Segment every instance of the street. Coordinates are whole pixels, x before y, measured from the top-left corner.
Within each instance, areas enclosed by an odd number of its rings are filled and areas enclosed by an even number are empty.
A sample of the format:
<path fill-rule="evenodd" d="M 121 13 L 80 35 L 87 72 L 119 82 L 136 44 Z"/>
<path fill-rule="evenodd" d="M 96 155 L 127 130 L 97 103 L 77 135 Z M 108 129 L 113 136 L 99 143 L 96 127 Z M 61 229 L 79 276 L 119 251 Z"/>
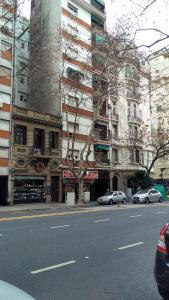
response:
<path fill-rule="evenodd" d="M 16 286 L 24 290 L 38 300 L 110 300 L 160 300 L 153 275 L 154 259 L 157 241 L 159 237 L 159 232 L 162 225 L 168 220 L 169 208 L 168 204 L 155 204 L 151 205 L 140 205 L 133 208 L 114 210 L 108 205 L 104 211 L 101 206 L 98 210 L 82 211 L 73 214 L 69 213 L 53 215 L 50 211 L 43 212 L 43 215 L 16 213 L 8 213 L 0 215 L 0 279 Z M 30 219 L 25 219 L 24 216 L 30 216 Z M 23 219 L 19 219 L 22 215 Z"/>

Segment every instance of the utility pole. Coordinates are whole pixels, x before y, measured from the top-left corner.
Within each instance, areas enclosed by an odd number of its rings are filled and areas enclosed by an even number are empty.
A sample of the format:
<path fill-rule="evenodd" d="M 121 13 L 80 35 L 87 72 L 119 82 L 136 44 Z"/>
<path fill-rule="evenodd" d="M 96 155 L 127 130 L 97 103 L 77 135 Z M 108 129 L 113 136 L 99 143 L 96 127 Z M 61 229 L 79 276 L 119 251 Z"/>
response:
<path fill-rule="evenodd" d="M 13 148 L 13 106 L 15 101 L 15 97 L 16 91 L 15 85 L 16 75 L 15 77 L 16 71 L 16 28 L 17 12 L 17 8 L 18 0 L 14 0 L 13 5 L 14 5 L 13 24 L 13 34 L 12 53 L 12 91 L 11 96 L 10 115 L 10 131 L 9 150 L 9 163 L 8 182 L 8 203 L 11 207 L 14 203 L 13 186 L 13 177 L 14 173 L 13 162 L 13 156 L 12 154 Z"/>

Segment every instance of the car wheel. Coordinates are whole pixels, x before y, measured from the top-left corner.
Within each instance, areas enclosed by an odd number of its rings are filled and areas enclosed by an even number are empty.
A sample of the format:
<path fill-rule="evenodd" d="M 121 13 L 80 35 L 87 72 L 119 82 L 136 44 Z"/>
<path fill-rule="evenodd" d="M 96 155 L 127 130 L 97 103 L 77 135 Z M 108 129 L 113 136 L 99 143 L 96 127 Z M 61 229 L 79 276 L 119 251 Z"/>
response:
<path fill-rule="evenodd" d="M 169 300 L 169 291 L 167 291 L 160 286 L 158 286 L 158 290 L 160 295 L 166 300 Z"/>
<path fill-rule="evenodd" d="M 159 198 L 159 203 L 163 202 L 162 201 L 162 197 Z"/>
<path fill-rule="evenodd" d="M 149 201 L 149 199 L 148 196 L 145 200 L 145 204 L 146 202 L 148 205 Z"/>
<path fill-rule="evenodd" d="M 111 198 L 109 201 L 110 206 L 111 205 L 113 205 L 113 200 Z"/>

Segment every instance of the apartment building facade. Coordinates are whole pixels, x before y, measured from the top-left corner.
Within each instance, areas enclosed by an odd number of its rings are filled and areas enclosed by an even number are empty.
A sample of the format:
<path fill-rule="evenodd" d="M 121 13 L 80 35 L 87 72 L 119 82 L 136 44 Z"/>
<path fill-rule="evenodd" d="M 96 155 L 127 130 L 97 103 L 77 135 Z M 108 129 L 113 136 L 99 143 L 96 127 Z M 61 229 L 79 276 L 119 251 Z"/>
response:
<path fill-rule="evenodd" d="M 63 200 L 65 191 L 73 186 L 77 189 L 76 180 L 70 171 L 66 162 L 66 157 L 75 161 L 75 168 L 78 169 L 80 154 L 84 146 L 93 123 L 94 112 L 93 95 L 95 88 L 95 75 L 93 71 L 100 68 L 100 61 L 96 68 L 93 61 L 94 53 L 93 49 L 99 42 L 104 40 L 104 34 L 106 27 L 105 2 L 101 0 L 72 1 L 67 0 L 59 1 L 52 0 L 43 2 L 37 0 L 32 2 L 30 37 L 31 41 L 30 50 L 30 96 L 29 105 L 37 111 L 44 112 L 58 116 L 62 116 L 62 162 L 61 166 L 63 186 Z M 107 188 L 120 189 L 126 192 L 128 187 L 127 179 L 129 175 L 133 175 L 136 170 L 141 169 L 139 162 L 145 154 L 141 147 L 139 151 L 131 150 L 126 141 L 127 136 L 136 135 L 142 125 L 150 126 L 149 80 L 147 74 L 130 63 L 117 72 L 116 80 L 122 80 L 126 83 L 115 92 L 107 94 L 107 98 L 99 109 L 94 126 L 95 130 L 87 167 L 89 177 L 85 175 L 84 190 L 90 192 L 90 199 L 94 199 L 105 192 Z M 77 136 L 73 142 L 74 131 Z"/>
<path fill-rule="evenodd" d="M 151 93 L 151 103 L 152 125 L 152 129 L 162 128 L 168 135 L 169 113 L 168 115 L 169 109 L 169 80 L 168 82 L 169 76 L 168 70 L 169 64 L 169 59 L 168 50 L 159 51 L 150 57 L 150 63 L 152 80 Z M 154 172 L 153 176 L 156 181 L 164 183 L 167 190 L 169 190 L 169 163 L 168 156 L 162 158 L 157 160 L 154 166 Z"/>

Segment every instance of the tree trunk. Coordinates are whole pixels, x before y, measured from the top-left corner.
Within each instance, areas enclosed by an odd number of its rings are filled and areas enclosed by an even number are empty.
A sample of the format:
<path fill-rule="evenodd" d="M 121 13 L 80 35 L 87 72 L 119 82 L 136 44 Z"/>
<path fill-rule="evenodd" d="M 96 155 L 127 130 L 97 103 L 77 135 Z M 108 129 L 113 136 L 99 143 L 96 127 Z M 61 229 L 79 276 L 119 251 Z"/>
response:
<path fill-rule="evenodd" d="M 78 196 L 78 206 L 84 206 L 84 200 L 83 185 L 84 181 L 82 177 L 79 181 L 79 185 Z"/>

